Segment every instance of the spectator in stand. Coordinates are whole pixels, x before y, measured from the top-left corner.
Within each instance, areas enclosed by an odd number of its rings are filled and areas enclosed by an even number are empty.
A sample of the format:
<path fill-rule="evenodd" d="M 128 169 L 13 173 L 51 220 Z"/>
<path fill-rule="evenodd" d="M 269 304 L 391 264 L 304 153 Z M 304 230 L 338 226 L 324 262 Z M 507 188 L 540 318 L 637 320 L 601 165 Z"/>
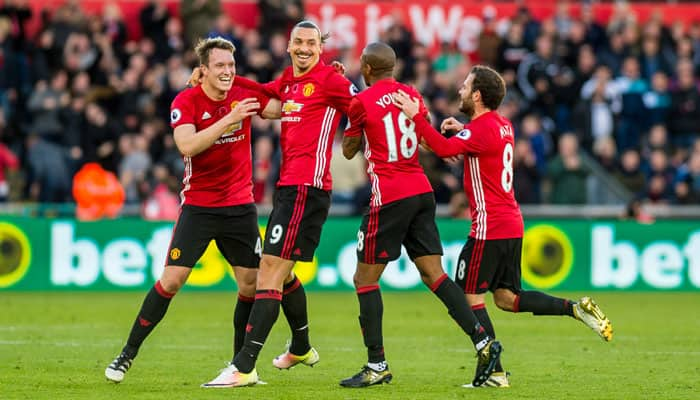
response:
<path fill-rule="evenodd" d="M 621 31 L 612 31 L 606 47 L 602 51 L 599 57 L 600 63 L 608 67 L 614 76 L 619 75 L 624 58 L 628 55 L 628 50 L 625 46 L 623 35 Z"/>
<path fill-rule="evenodd" d="M 119 164 L 118 173 L 119 180 L 123 187 L 125 192 L 125 203 L 138 203 L 141 201 L 139 189 L 147 177 L 148 171 L 151 166 L 151 159 L 148 151 L 148 143 L 145 137 L 141 135 L 137 135 L 125 134 L 119 140 L 119 148 L 121 160 Z"/>
<path fill-rule="evenodd" d="M 668 90 L 668 76 L 663 72 L 657 72 L 652 76 L 651 83 L 651 89 L 644 93 L 642 98 L 645 109 L 646 119 L 648 123 L 652 126 L 656 124 L 662 124 L 666 122 L 670 111 L 672 98 Z"/>
<path fill-rule="evenodd" d="M 669 131 L 672 143 L 676 146 L 686 147 L 691 145 L 695 138 L 700 137 L 700 94 L 694 74 L 694 67 L 691 60 L 685 59 L 679 61 L 676 67 L 677 79 L 677 87 L 672 92 L 671 110 L 669 116 Z"/>
<path fill-rule="evenodd" d="M 166 26 L 170 18 L 170 13 L 166 5 L 166 0 L 149 0 L 140 11 L 139 16 L 140 25 L 143 36 L 151 39 L 154 43 L 157 50 L 157 59 L 161 62 L 165 60 L 170 55 L 159 52 L 167 47 Z"/>
<path fill-rule="evenodd" d="M 676 184 L 681 183 L 685 183 L 688 185 L 689 197 L 696 198 L 700 197 L 700 152 L 694 150 L 691 154 L 687 162 L 678 169 L 675 179 Z"/>
<path fill-rule="evenodd" d="M 575 126 L 574 132 L 577 134 L 579 142 L 585 151 L 591 151 L 594 142 L 599 139 L 612 136 L 614 132 L 614 110 L 613 105 L 617 96 L 617 89 L 611 80 L 610 70 L 607 66 L 602 65 L 597 68 L 593 77 L 583 84 L 581 91 L 581 98 L 574 111 L 572 119 L 572 125 Z"/>
<path fill-rule="evenodd" d="M 93 102 L 86 105 L 85 114 L 85 124 L 82 130 L 83 134 L 82 139 L 82 147 L 85 154 L 85 162 L 99 162 L 104 169 L 113 172 L 117 171 L 116 163 L 118 158 L 118 152 L 116 148 L 117 142 L 121 132 L 119 124 L 99 105 Z"/>
<path fill-rule="evenodd" d="M 587 200 L 586 182 L 589 172 L 587 168 L 583 165 L 576 135 L 572 133 L 565 133 L 560 137 L 558 146 L 559 152 L 549 163 L 547 169 L 547 177 L 551 186 L 549 197 L 549 202 L 553 204 L 586 204 Z"/>
<path fill-rule="evenodd" d="M 64 126 L 62 120 L 62 115 L 70 103 L 70 95 L 67 89 L 68 83 L 68 77 L 66 71 L 62 70 L 58 70 L 53 74 L 49 83 L 42 81 L 37 82 L 35 88 L 27 102 L 28 109 L 32 114 L 32 122 L 30 130 L 36 133 L 46 140 L 59 144 L 63 143 Z"/>
<path fill-rule="evenodd" d="M 182 0 L 180 4 L 180 9 L 181 19 L 184 23 L 184 34 L 187 44 L 192 45 L 196 44 L 199 39 L 204 38 L 210 30 L 214 21 L 221 12 L 221 7 L 220 0 Z"/>
<path fill-rule="evenodd" d="M 258 0 L 258 8 L 260 12 L 260 24 L 257 28 L 266 35 L 270 35 L 276 33 L 280 33 L 287 36 L 293 26 L 304 19 L 304 9 L 302 0 Z"/>
<path fill-rule="evenodd" d="M 8 198 L 11 192 L 10 183 L 7 175 L 11 172 L 15 172 L 20 167 L 19 160 L 6 144 L 0 141 L 0 203 L 7 201 Z M 2 108 L 0 106 L 0 140 L 3 140 L 6 124 L 4 113 Z"/>
<path fill-rule="evenodd" d="M 509 27 L 506 35 L 504 39 L 501 43 L 498 50 L 498 59 L 497 66 L 501 73 L 505 73 L 509 71 L 517 71 L 521 61 L 525 58 L 529 51 L 524 41 L 522 24 L 513 21 Z"/>
<path fill-rule="evenodd" d="M 616 131 L 616 136 L 618 147 L 622 150 L 638 145 L 641 133 L 648 128 L 646 109 L 643 100 L 643 95 L 648 91 L 649 87 L 647 81 L 640 76 L 639 63 L 637 59 L 633 57 L 627 57 L 623 63 L 622 76 L 618 77 L 614 82 L 619 97 L 621 102 L 619 113 L 619 119 Z"/>
<path fill-rule="evenodd" d="M 29 199 L 44 203 L 59 203 L 71 200 L 71 174 L 66 163 L 65 154 L 61 147 L 53 143 L 47 141 L 35 134 L 30 134 L 27 138 L 26 144 L 28 173 L 27 185 Z"/>
<path fill-rule="evenodd" d="M 523 137 L 516 139 L 515 144 L 513 160 L 514 192 L 516 200 L 521 204 L 535 204 L 541 202 L 540 190 L 541 170 L 537 165 L 536 155 L 532 150 L 531 142 Z"/>
<path fill-rule="evenodd" d="M 620 162 L 620 167 L 614 174 L 615 178 L 628 190 L 634 195 L 638 196 L 642 195 L 644 189 L 646 184 L 646 178 L 641 168 L 640 153 L 635 149 L 631 148 L 623 151 Z"/>
<path fill-rule="evenodd" d="M 660 38 L 653 36 L 644 36 L 642 44 L 642 53 L 640 57 L 641 76 L 645 81 L 650 81 L 655 73 L 660 72 L 668 74 L 672 73 L 672 69 L 665 57 L 661 54 L 660 43 Z"/>

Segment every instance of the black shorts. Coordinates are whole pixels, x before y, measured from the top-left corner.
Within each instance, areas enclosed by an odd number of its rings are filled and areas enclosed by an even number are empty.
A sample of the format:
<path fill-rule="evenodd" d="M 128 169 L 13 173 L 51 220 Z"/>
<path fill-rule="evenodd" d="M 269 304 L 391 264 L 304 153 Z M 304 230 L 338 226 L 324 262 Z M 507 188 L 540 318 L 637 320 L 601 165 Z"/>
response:
<path fill-rule="evenodd" d="M 327 218 L 330 205 L 330 192 L 303 185 L 296 186 L 282 186 L 277 188 L 273 197 L 273 209 L 268 220 L 263 249 L 264 254 L 273 255 L 284 259 L 298 261 L 312 261 L 316 249 L 319 243 L 322 227 Z"/>
<path fill-rule="evenodd" d="M 255 204 L 246 204 L 237 206 L 223 207 L 203 207 L 188 205 L 183 205 L 175 226 L 167 258 L 166 265 L 193 267 L 204 253 L 210 242 L 214 240 L 220 252 L 231 266 L 239 266 L 251 268 L 258 268 L 262 248 Z"/>
<path fill-rule="evenodd" d="M 479 240 L 469 237 L 459 256 L 457 269 L 455 275 L 455 282 L 468 294 L 480 294 L 502 288 L 509 289 L 516 294 L 521 291 L 521 256 L 522 238 L 487 240 Z"/>
<path fill-rule="evenodd" d="M 442 247 L 437 227 L 435 221 L 435 202 L 433 193 L 429 192 L 395 201 L 380 207 L 370 207 L 364 216 L 358 235 L 357 257 L 360 262 L 371 264 L 385 264 L 398 258 L 401 253 L 401 244 L 405 246 L 411 260 L 425 255 L 442 255 Z"/>

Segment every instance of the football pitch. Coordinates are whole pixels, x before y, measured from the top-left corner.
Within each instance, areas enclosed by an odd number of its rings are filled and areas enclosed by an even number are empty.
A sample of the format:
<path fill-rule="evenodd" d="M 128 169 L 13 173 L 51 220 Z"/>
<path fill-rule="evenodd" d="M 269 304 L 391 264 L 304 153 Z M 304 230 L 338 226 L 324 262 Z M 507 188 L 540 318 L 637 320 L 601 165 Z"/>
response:
<path fill-rule="evenodd" d="M 359 371 L 366 358 L 357 320 L 358 306 L 354 293 L 308 293 L 312 341 L 322 359 L 313 369 L 302 365 L 288 371 L 275 370 L 270 360 L 283 350 L 289 331 L 282 313 L 262 351 L 257 371 L 268 384 L 236 389 L 203 389 L 198 386 L 214 377 L 231 355 L 231 315 L 236 294 L 186 291 L 176 295 L 165 318 L 148 339 L 122 384 L 107 383 L 102 372 L 120 350 L 145 293 L 0 293 L 0 399 L 447 399 L 697 399 L 700 394 L 700 294 L 694 293 L 594 293 L 594 297 L 613 322 L 615 337 L 607 344 L 585 326 L 568 317 L 534 317 L 530 314 L 509 314 L 488 306 L 505 350 L 502 359 L 511 376 L 511 389 L 465 389 L 460 386 L 472 379 L 475 360 L 471 343 L 454 324 L 439 301 L 428 292 L 384 293 L 384 330 L 386 355 L 395 380 L 390 384 L 361 389 L 339 388 L 338 381 Z M 557 293 L 577 299 L 582 293 Z"/>

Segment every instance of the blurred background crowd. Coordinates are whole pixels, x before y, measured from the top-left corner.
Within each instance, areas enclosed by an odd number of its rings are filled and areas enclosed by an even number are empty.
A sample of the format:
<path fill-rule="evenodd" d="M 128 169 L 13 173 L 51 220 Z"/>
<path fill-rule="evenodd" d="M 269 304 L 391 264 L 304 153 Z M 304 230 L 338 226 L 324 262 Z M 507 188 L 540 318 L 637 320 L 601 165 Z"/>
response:
<path fill-rule="evenodd" d="M 452 43 L 444 43 L 436 56 L 418 41 L 399 17 L 380 36 L 393 47 L 400 60 L 396 78 L 413 85 L 423 94 L 437 126 L 444 117 L 459 114 L 458 88 L 475 62 L 494 66 L 506 79 L 509 91 L 499 111 L 514 122 L 516 133 L 514 164 L 516 198 L 523 204 L 620 204 L 630 200 L 658 204 L 699 204 L 700 196 L 700 22 L 664 25 L 660 13 L 641 23 L 624 3 L 619 3 L 606 25 L 597 23 L 588 5 L 574 16 L 567 1 L 559 1 L 551 17 L 537 21 L 523 4 L 505 25 L 485 13 L 476 52 L 463 53 Z M 124 202 L 138 207 L 146 218 L 170 218 L 176 212 L 184 167 L 168 124 L 170 102 L 184 86 L 197 59 L 190 49 L 199 37 L 222 36 L 236 44 L 237 72 L 262 82 L 271 80 L 290 63 L 286 50 L 289 27 L 305 17 L 302 1 L 259 0 L 259 22 L 256 30 L 234 25 L 217 0 L 182 0 L 177 17 L 160 1 L 145 2 L 138 15 L 143 37 L 130 41 L 119 7 L 107 1 L 99 14 L 87 14 L 76 0 L 68 0 L 60 7 L 34 14 L 24 0 L 5 0 L 0 7 L 0 201 L 56 203 L 73 202 L 73 178 L 83 165 L 94 162 L 115 174 L 124 189 Z M 279 165 L 279 122 L 253 119 L 254 193 L 259 204 L 270 204 Z M 333 201 L 359 213 L 370 193 L 363 159 L 359 155 L 350 162 L 337 155 L 331 163 L 334 180 Z M 461 163 L 450 163 L 425 152 L 420 159 L 434 188 L 438 203 L 447 204 L 454 215 L 465 215 Z M 344 49 L 324 55 L 345 63 L 347 76 L 360 88 L 364 87 L 354 49 Z M 39 32 L 29 35 L 26 26 L 30 20 L 40 20 Z M 334 146 L 340 151 L 341 131 Z"/>

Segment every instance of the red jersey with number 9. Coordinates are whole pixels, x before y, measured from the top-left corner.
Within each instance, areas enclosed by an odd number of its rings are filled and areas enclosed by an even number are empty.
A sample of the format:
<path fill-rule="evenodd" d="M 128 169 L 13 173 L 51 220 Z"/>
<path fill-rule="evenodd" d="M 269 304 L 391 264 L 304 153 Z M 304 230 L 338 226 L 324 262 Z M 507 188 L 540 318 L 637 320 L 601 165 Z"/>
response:
<path fill-rule="evenodd" d="M 365 134 L 365 156 L 368 161 L 368 172 L 372 188 L 371 206 L 376 207 L 398 200 L 420 194 L 432 192 L 432 188 L 418 160 L 420 136 L 416 134 L 413 122 L 393 104 L 391 94 L 401 89 L 412 97 L 420 99 L 420 114 L 417 118 L 423 118 L 427 111 L 420 95 L 414 88 L 389 78 L 377 81 L 370 87 L 356 96 L 351 102 L 348 114 L 349 124 L 344 136 L 355 137 Z"/>
<path fill-rule="evenodd" d="M 192 157 L 183 156 L 185 167 L 181 197 L 182 204 L 186 204 L 205 207 L 222 207 L 253 203 L 252 186 L 251 125 L 250 118 L 246 118 L 241 122 L 231 125 L 212 146 Z M 240 101 L 246 98 L 256 98 L 260 104 L 259 112 L 263 111 L 270 99 L 258 92 L 234 86 L 229 90 L 225 99 L 221 101 L 214 101 L 206 95 L 200 85 L 181 91 L 173 101 L 171 107 L 171 124 L 172 128 L 187 124 L 194 124 L 196 132 L 207 128 L 227 114 Z"/>

